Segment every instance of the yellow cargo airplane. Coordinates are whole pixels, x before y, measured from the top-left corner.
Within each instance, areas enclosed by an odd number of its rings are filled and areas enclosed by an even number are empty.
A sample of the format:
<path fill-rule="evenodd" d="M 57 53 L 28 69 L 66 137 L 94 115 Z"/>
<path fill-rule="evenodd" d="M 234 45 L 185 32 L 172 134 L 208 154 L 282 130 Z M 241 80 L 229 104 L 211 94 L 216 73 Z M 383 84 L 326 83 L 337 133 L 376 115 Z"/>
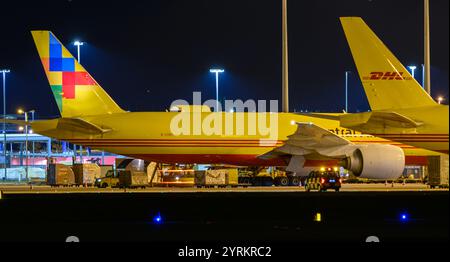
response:
<path fill-rule="evenodd" d="M 330 116 L 329 119 L 340 120 L 341 126 L 404 144 L 445 154 L 449 154 L 449 107 L 435 102 L 384 44 L 360 17 L 346 17 L 341 19 L 342 24 L 361 79 L 372 110 L 372 112 L 357 114 L 346 114 L 338 116 Z"/>
<path fill-rule="evenodd" d="M 261 113 L 213 113 L 209 110 L 186 106 L 177 112 L 127 112 L 121 109 L 50 31 L 33 31 L 32 34 L 54 96 L 62 117 L 58 119 L 36 121 L 29 123 L 35 132 L 46 136 L 84 146 L 117 154 L 156 162 L 171 163 L 225 164 L 247 166 L 287 166 L 287 170 L 303 176 L 307 167 L 319 166 L 325 163 L 335 165 L 339 164 L 361 177 L 380 179 L 394 179 L 399 177 L 404 170 L 406 153 L 406 162 L 414 163 L 415 156 L 424 156 L 431 153 L 411 146 L 363 134 L 339 126 L 339 121 L 331 119 L 323 119 L 295 114 Z M 7 121 L 19 124 L 26 124 L 19 121 Z"/>

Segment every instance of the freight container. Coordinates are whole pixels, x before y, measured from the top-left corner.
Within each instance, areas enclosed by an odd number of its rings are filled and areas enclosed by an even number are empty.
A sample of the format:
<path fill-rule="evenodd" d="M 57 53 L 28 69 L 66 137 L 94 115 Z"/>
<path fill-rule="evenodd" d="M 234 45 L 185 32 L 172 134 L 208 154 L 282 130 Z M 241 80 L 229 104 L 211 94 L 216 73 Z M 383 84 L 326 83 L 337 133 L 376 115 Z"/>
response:
<path fill-rule="evenodd" d="M 47 179 L 47 185 L 54 186 L 71 186 L 75 185 L 75 178 L 74 173 L 71 167 L 69 166 L 64 165 L 60 164 L 51 164 L 48 166 Z"/>
<path fill-rule="evenodd" d="M 136 159 L 121 158 L 117 158 L 115 163 L 117 171 L 118 170 L 125 170 L 141 172 L 145 172 L 146 170 L 146 162 L 142 160 Z"/>
<path fill-rule="evenodd" d="M 119 187 L 124 188 L 145 188 L 150 185 L 149 184 L 149 179 L 147 173 L 143 172 L 134 172 L 127 170 L 120 170 L 122 171 L 118 171 L 119 183 Z"/>
<path fill-rule="evenodd" d="M 147 167 L 147 169 L 148 183 L 152 184 L 156 181 L 158 181 L 154 179 L 157 173 L 158 165 L 156 162 L 151 162 Z"/>
<path fill-rule="evenodd" d="M 239 184 L 239 170 L 237 169 L 227 169 L 228 173 L 227 180 L 227 184 L 231 186 L 238 186 Z"/>
<path fill-rule="evenodd" d="M 431 188 L 437 188 L 435 187 L 444 188 L 448 188 L 449 186 L 449 157 L 448 155 L 446 156 L 433 156 L 429 157 L 428 176 L 428 183 Z"/>
<path fill-rule="evenodd" d="M 217 170 L 195 171 L 195 177 L 194 182 L 197 187 L 221 187 L 234 186 L 238 186 L 238 169 L 215 169 Z"/>
<path fill-rule="evenodd" d="M 146 171 L 147 163 L 141 160 L 133 159 L 122 158 L 118 158 L 116 161 L 116 169 L 112 166 L 101 166 L 102 172 L 106 172 L 95 180 L 94 186 L 101 188 L 113 187 L 128 188 L 136 188 L 140 187 L 144 188 L 150 185 L 150 181 L 152 177 L 155 173 L 157 167 L 157 163 L 151 163 Z"/>
<path fill-rule="evenodd" d="M 101 177 L 101 168 L 96 164 L 74 164 L 72 168 L 75 176 L 75 184 L 80 185 L 93 186 L 96 180 L 97 179 Z"/>

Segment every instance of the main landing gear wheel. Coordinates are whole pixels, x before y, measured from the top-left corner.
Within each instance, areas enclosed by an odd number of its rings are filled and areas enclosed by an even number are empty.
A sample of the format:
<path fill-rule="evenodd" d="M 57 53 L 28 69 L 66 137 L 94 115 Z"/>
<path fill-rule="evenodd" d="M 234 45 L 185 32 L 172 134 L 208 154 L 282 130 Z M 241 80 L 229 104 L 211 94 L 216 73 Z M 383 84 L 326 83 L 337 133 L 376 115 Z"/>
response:
<path fill-rule="evenodd" d="M 282 179 L 281 177 L 279 181 L 280 185 L 280 186 L 287 187 L 285 186 L 289 186 L 289 178 L 287 177 L 282 177 Z"/>
<path fill-rule="evenodd" d="M 301 180 L 300 182 L 300 178 L 296 177 L 292 177 L 291 180 L 291 185 L 294 186 L 300 186 Z"/>

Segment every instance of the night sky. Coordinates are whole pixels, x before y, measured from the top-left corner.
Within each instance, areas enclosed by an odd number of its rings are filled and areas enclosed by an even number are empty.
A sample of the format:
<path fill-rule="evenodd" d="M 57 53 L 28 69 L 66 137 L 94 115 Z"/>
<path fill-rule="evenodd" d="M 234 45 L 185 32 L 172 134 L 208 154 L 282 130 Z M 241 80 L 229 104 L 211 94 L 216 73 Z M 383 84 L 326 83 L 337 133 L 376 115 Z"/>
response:
<path fill-rule="evenodd" d="M 82 47 L 81 62 L 102 86 L 122 108 L 132 111 L 163 111 L 176 99 L 192 99 L 192 91 L 202 91 L 205 100 L 215 98 L 215 76 L 209 73 L 209 68 L 217 66 L 226 70 L 221 79 L 221 98 L 234 99 L 281 99 L 281 0 L 189 0 L 107 1 L 61 0 L 56 1 L 3 1 L 0 7 L 1 16 L 0 67 L 13 70 L 7 77 L 7 111 L 12 114 L 18 107 L 37 110 L 38 117 L 55 117 L 59 114 L 31 37 L 30 30 L 51 30 L 76 55 L 76 48 L 71 44 L 78 39 L 88 43 Z M 290 74 L 291 110 L 315 110 L 323 112 L 342 112 L 344 105 L 345 70 L 353 71 L 350 82 L 350 112 L 369 110 L 339 19 L 340 16 L 361 16 L 405 65 L 413 64 L 420 66 L 423 62 L 423 0 L 323 0 L 311 1 L 289 0 L 290 52 Z M 444 95 L 448 100 L 449 73 L 449 0 L 431 0 L 432 58 L 433 96 Z M 422 82 L 420 69 L 418 79 Z"/>

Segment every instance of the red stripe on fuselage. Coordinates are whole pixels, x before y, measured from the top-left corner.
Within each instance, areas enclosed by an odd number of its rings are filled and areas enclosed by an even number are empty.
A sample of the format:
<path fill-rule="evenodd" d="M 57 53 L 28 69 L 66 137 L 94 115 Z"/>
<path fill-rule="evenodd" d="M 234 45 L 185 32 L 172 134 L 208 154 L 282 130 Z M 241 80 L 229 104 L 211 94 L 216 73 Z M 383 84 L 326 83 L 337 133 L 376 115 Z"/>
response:
<path fill-rule="evenodd" d="M 168 155 L 146 154 L 139 154 L 135 155 L 128 155 L 131 157 L 155 162 L 171 164 L 181 163 L 182 164 L 226 164 L 240 166 L 287 166 L 289 159 L 278 158 L 274 159 L 267 160 L 256 158 L 259 156 L 253 155 L 221 155 L 217 154 L 211 155 L 201 154 L 184 154 Z"/>
<path fill-rule="evenodd" d="M 182 154 L 170 155 L 143 154 L 138 154 L 134 155 L 129 155 L 129 157 L 162 163 L 173 164 L 179 163 L 184 164 L 226 164 L 240 166 L 287 166 L 289 163 L 289 157 L 283 157 L 267 160 L 259 159 L 257 155 L 218 155 L 220 154 L 210 155 Z M 305 163 L 305 167 L 330 167 L 339 166 L 339 161 L 335 160 L 307 160 Z M 406 165 L 413 166 L 411 165 L 424 166 L 428 164 L 428 160 L 426 156 L 406 156 Z"/>

